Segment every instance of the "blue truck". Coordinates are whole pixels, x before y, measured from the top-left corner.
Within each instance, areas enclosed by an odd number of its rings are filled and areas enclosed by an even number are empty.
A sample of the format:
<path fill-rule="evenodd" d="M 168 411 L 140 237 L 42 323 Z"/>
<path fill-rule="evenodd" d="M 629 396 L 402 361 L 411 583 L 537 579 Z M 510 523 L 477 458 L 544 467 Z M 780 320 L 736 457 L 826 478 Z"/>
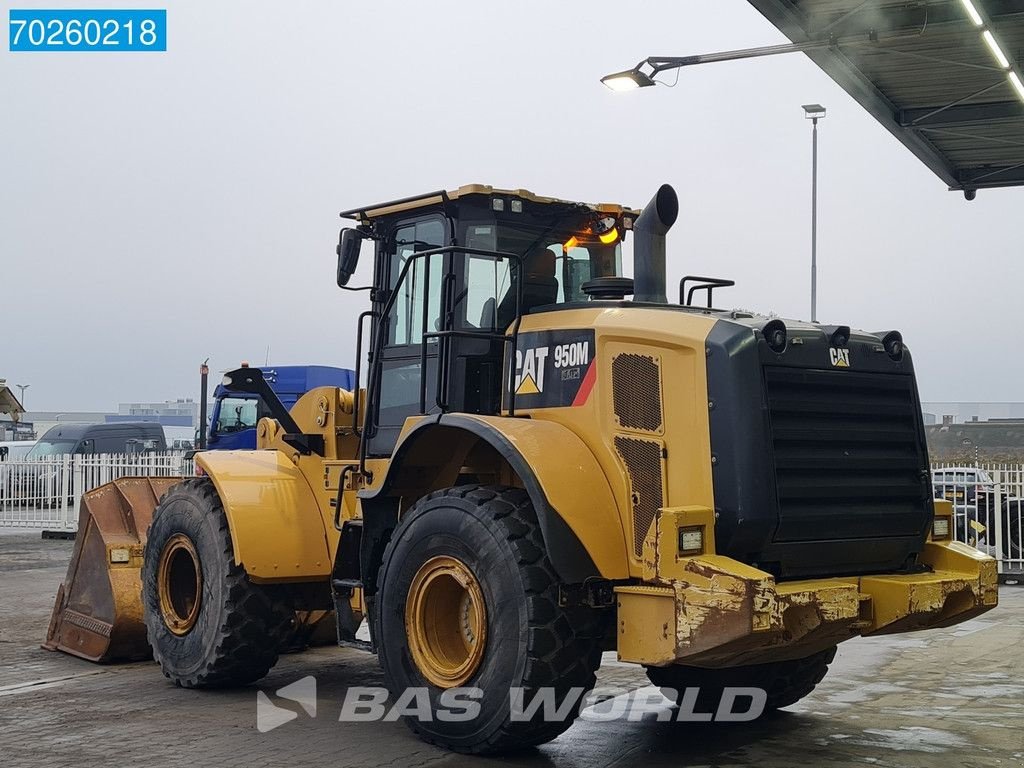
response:
<path fill-rule="evenodd" d="M 212 450 L 256 449 L 256 425 L 261 417 L 270 416 L 270 411 L 259 396 L 247 393 L 235 392 L 221 384 L 214 389 L 214 404 L 209 427 L 207 448 Z M 283 404 L 290 409 L 302 395 L 314 388 L 322 386 L 333 386 L 351 390 L 355 387 L 355 373 L 352 369 L 315 365 L 269 366 L 262 368 L 266 380 Z"/>

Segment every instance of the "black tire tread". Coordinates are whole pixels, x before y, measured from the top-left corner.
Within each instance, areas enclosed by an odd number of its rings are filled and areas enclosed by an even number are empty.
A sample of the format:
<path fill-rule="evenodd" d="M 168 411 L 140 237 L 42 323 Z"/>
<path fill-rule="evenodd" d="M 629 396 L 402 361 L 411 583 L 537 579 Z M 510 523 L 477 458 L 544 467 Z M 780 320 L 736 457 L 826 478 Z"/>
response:
<path fill-rule="evenodd" d="M 802 659 L 718 669 L 709 669 L 683 666 L 657 667 L 647 667 L 647 675 L 654 685 L 672 687 L 682 694 L 685 687 L 699 687 L 716 701 L 723 688 L 731 686 L 755 687 L 765 689 L 767 696 L 765 714 L 793 704 L 810 694 L 824 678 L 836 653 L 834 646 Z"/>
<path fill-rule="evenodd" d="M 593 689 L 601 657 L 600 647 L 595 639 L 577 634 L 578 625 L 558 603 L 559 580 L 549 559 L 538 521 L 529 496 L 524 489 L 504 486 L 463 485 L 433 492 L 419 500 L 402 518 L 399 529 L 413 524 L 428 502 L 447 497 L 471 501 L 497 526 L 515 554 L 516 563 L 526 587 L 529 629 L 526 669 L 522 683 L 528 697 L 533 689 L 548 686 L 554 687 L 558 697 L 574 688 Z M 552 740 L 572 726 L 577 711 L 574 707 L 574 716 L 563 721 L 545 722 L 507 722 L 485 741 L 468 748 L 455 747 L 458 751 L 471 754 L 484 754 L 519 750 Z M 450 749 L 454 748 L 418 728 L 415 719 L 406 718 L 407 724 L 423 741 Z M 394 535 L 385 550 L 381 572 L 386 573 L 398 535 Z"/>
<path fill-rule="evenodd" d="M 183 493 L 205 507 L 205 513 L 216 519 L 222 563 L 228 566 L 224 585 L 226 598 L 218 623 L 218 629 L 213 652 L 204 669 L 188 677 L 176 677 L 165 667 L 153 623 L 164 621 L 160 615 L 147 611 L 146 620 L 148 640 L 165 676 L 184 688 L 221 688 L 247 685 L 265 676 L 277 661 L 280 647 L 290 634 L 295 614 L 273 596 L 270 590 L 250 583 L 244 568 L 235 562 L 229 526 L 222 504 L 212 483 L 208 478 L 191 478 L 168 490 L 161 499 L 161 503 L 172 494 Z M 156 576 L 157 568 L 145 570 L 143 605 L 147 605 L 147 595 L 157 594 Z M 159 556 L 159 546 L 148 539 L 144 562 Z M 159 506 L 154 514 L 154 524 L 159 514 Z"/>

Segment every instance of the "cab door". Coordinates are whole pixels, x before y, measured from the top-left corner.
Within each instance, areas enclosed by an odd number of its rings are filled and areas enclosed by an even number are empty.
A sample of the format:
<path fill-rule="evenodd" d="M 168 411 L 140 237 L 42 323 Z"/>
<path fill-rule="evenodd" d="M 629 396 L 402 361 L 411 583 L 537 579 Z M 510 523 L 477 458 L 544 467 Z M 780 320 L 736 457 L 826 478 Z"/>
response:
<path fill-rule="evenodd" d="M 434 215 L 399 223 L 387 243 L 385 257 L 390 310 L 378 320 L 377 352 L 371 374 L 375 376 L 374 423 L 368 436 L 367 456 L 390 456 L 406 417 L 437 411 L 437 374 L 439 341 L 437 337 L 424 339 L 424 334 L 441 330 L 444 315 L 443 294 L 445 267 L 449 257 L 445 254 L 416 257 L 417 253 L 443 246 L 446 240 L 447 222 L 442 216 Z M 378 311 L 384 312 L 385 306 L 382 301 Z"/>

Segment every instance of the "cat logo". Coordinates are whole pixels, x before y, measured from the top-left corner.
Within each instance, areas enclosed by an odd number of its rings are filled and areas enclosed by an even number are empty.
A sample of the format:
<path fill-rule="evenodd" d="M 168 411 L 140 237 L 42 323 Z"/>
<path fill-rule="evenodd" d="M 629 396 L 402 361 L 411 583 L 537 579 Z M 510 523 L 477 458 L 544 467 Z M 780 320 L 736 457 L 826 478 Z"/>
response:
<path fill-rule="evenodd" d="M 830 347 L 829 352 L 830 359 L 832 367 L 845 368 L 850 368 L 850 359 L 849 350 L 844 348 Z"/>
<path fill-rule="evenodd" d="M 522 350 L 516 350 L 516 367 L 515 390 L 516 395 L 541 394 L 544 390 L 544 382 L 545 362 L 549 352 L 549 347 L 543 346 Z"/>
<path fill-rule="evenodd" d="M 521 332 L 512 360 L 506 359 L 507 380 L 503 397 L 504 407 L 541 408 L 577 407 L 585 405 L 595 385 L 597 373 L 593 358 L 595 354 L 595 335 L 593 329 L 560 329 L 548 331 Z"/>

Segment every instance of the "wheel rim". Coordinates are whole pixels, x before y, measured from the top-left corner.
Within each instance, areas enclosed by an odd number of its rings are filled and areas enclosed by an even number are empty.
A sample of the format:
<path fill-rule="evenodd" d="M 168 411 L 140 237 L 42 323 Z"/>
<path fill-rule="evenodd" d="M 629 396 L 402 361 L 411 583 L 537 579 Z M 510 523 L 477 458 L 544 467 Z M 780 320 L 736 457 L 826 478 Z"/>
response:
<path fill-rule="evenodd" d="M 465 684 L 477 670 L 482 659 L 486 643 L 486 610 L 480 585 L 470 569 L 457 558 L 440 555 L 425 562 L 413 578 L 406 601 L 405 620 L 408 643 L 414 663 L 429 682 L 441 688 L 451 688 Z"/>
<path fill-rule="evenodd" d="M 157 576 L 160 607 L 165 624 L 170 631 L 177 635 L 185 635 L 193 628 L 197 620 L 201 603 L 202 589 L 202 578 L 198 556 L 192 541 L 183 534 L 175 534 L 166 543 L 161 552 Z"/>

